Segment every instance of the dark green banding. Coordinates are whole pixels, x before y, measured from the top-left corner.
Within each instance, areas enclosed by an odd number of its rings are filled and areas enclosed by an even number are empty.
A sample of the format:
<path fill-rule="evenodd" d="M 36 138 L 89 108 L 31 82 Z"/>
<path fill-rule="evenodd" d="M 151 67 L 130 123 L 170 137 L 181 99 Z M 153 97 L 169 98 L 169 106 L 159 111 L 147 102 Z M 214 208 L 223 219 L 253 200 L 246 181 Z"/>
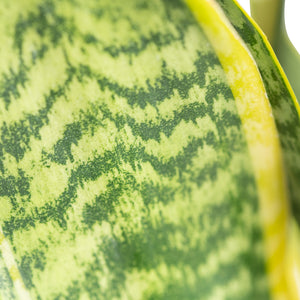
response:
<path fill-rule="evenodd" d="M 5 110 L 0 128 L 0 224 L 21 274 L 24 283 L 33 299 L 209 299 L 268 299 L 258 207 L 255 181 L 244 133 L 234 98 L 219 60 L 200 27 L 183 1 L 177 0 L 128 1 L 92 0 L 28 0 L 25 4 L 20 0 L 14 3 L 4 0 L 0 2 L 0 13 L 5 8 L 12 18 L 2 18 L 6 28 L 11 28 L 11 33 L 0 32 L 8 42 L 1 46 L 8 55 L 6 65 L 0 68 L 0 100 Z M 0 276 L 0 289 L 4 286 Z"/>
<path fill-rule="evenodd" d="M 5 105 L 6 110 L 7 109 L 12 100 L 12 97 L 16 99 L 20 97 L 20 94 L 18 89 L 18 85 L 24 87 L 25 84 L 27 80 L 26 74 L 27 70 L 27 68 L 22 61 L 21 59 L 19 63 L 19 68 L 16 72 L 12 69 L 11 68 L 9 74 L 5 74 L 5 73 L 2 74 L 2 78 L 0 80 L 0 99 L 4 100 Z"/>

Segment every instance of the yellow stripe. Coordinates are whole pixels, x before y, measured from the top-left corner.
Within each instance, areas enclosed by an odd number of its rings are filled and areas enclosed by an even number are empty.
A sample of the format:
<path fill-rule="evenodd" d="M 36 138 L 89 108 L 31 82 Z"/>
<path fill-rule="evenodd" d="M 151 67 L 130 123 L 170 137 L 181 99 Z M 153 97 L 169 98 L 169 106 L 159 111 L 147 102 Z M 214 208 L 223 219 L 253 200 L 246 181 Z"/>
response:
<path fill-rule="evenodd" d="M 286 279 L 290 293 L 290 299 L 295 300 L 300 299 L 300 260 L 299 256 L 300 250 L 300 244 L 299 242 L 300 238 L 299 229 L 295 221 L 293 219 L 291 226 L 288 239 L 288 244 L 286 256 Z"/>
<path fill-rule="evenodd" d="M 236 32 L 217 3 L 213 0 L 186 0 L 214 48 L 227 76 L 228 81 L 234 96 L 247 141 L 252 162 L 260 201 L 261 222 L 263 226 L 267 268 L 269 276 L 270 288 L 273 299 L 290 299 L 296 293 L 290 291 L 286 282 L 285 273 L 286 263 L 285 256 L 290 248 L 288 240 L 289 223 L 290 219 L 289 212 L 288 198 L 279 139 L 271 107 L 258 69 L 248 49 Z M 282 69 L 278 66 L 288 88 L 293 96 L 292 91 L 283 73 Z M 289 280 L 296 281 L 296 276 L 290 276 Z M 270 52 L 274 60 L 274 54 L 268 45 Z M 294 104 L 299 109 L 294 96 Z M 267 43 L 265 36 L 263 41 Z"/>
<path fill-rule="evenodd" d="M 17 265 L 14 259 L 14 257 L 9 245 L 9 244 L 5 238 L 4 234 L 3 233 L 1 225 L 0 227 L 0 251 L 2 254 L 4 262 L 8 270 L 10 276 L 13 282 L 18 299 L 25 300 L 30 300 L 31 298 L 28 291 L 26 289 L 22 280 L 22 278 Z"/>

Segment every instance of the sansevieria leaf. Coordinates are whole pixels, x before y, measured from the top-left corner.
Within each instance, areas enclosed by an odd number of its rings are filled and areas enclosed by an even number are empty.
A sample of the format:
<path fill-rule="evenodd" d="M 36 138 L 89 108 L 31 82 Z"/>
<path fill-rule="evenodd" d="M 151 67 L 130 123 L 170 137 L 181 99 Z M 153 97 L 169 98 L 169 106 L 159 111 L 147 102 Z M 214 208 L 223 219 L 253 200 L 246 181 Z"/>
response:
<path fill-rule="evenodd" d="M 300 139 L 299 106 L 271 47 L 259 28 L 232 0 L 131 0 L 127 1 L 41 0 L 16 1 L 1 0 L 0 5 L 0 220 L 0 291 L 4 299 L 300 299 L 299 273 L 300 171 Z"/>

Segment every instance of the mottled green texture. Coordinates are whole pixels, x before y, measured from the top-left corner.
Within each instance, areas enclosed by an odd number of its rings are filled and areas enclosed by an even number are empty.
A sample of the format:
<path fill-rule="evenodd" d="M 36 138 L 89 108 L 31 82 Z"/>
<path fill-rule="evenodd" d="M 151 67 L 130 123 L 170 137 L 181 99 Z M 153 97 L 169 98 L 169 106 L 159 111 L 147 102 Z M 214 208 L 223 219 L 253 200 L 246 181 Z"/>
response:
<path fill-rule="evenodd" d="M 285 168 L 291 201 L 292 211 L 299 225 L 300 223 L 300 136 L 300 119 L 294 103 L 280 73 L 276 65 L 260 35 L 236 5 L 230 0 L 218 0 L 232 24 L 240 35 L 247 45 L 259 68 L 265 86 L 275 119 L 282 148 Z"/>
<path fill-rule="evenodd" d="M 5 65 L 0 65 L 1 97 L 0 121 L 1 225 L 14 254 L 25 284 L 33 299 L 268 299 L 256 189 L 247 147 L 233 97 L 218 59 L 201 29 L 184 3 L 180 1 L 81 1 L 28 1 L 25 7 L 18 1 L 13 2 L 4 0 L 0 5 L 8 11 L 5 26 L 14 27 L 11 41 L 7 33 L 6 51 L 11 53 Z M 19 11 L 14 7 L 19 3 Z"/>

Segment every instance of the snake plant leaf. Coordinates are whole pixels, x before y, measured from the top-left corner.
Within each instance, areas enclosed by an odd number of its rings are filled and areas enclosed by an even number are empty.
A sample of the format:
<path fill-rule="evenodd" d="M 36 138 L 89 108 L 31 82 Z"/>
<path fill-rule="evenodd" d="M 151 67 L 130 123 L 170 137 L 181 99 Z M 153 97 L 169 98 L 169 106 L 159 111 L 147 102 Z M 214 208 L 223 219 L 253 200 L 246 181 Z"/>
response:
<path fill-rule="evenodd" d="M 276 59 L 273 51 L 268 45 L 264 36 L 259 30 L 258 26 L 252 26 L 251 21 L 239 8 L 230 1 L 219 1 L 225 12 L 229 18 L 232 24 L 246 43 L 258 66 L 266 89 L 276 123 L 280 139 L 286 172 L 288 179 L 289 190 L 291 201 L 292 211 L 299 225 L 300 221 L 300 187 L 299 183 L 300 173 L 300 161 L 298 153 L 300 153 L 300 138 L 299 117 L 299 106 L 291 89 L 289 84 L 286 80 L 281 68 Z"/>
<path fill-rule="evenodd" d="M 194 9 L 199 21 L 204 27 L 218 55 L 226 73 L 235 98 L 246 136 L 250 153 L 252 157 L 254 170 L 260 201 L 260 208 L 263 218 L 262 222 L 264 230 L 266 261 L 270 279 L 270 286 L 274 299 L 280 299 L 285 297 L 299 299 L 299 287 L 295 273 L 299 273 L 299 257 L 295 248 L 299 241 L 298 229 L 293 222 L 293 218 L 287 216 L 287 209 L 288 195 L 285 188 L 283 171 L 280 165 L 281 160 L 278 137 L 271 135 L 278 134 L 270 107 L 269 99 L 258 93 L 260 89 L 262 93 L 266 88 L 261 87 L 262 81 L 258 69 L 255 71 L 251 62 L 252 57 L 243 40 L 237 42 L 238 38 L 221 12 L 218 15 L 212 11 L 219 11 L 213 2 L 207 5 L 212 7 L 206 11 L 204 2 L 189 1 Z M 287 90 L 289 103 L 298 110 L 298 104 L 288 83 L 270 47 L 266 41 L 265 45 L 269 50 L 269 55 L 277 66 L 279 73 L 284 81 L 284 86 Z M 246 41 L 252 35 L 245 29 L 249 26 L 244 22 L 241 37 L 246 35 Z M 233 15 L 232 20 L 236 20 L 234 14 L 242 13 L 235 4 L 236 12 L 233 8 L 228 10 Z M 292 253 L 291 263 L 287 263 L 287 257 Z M 299 116 L 294 125 L 298 126 Z M 253 49 L 258 43 L 252 43 Z M 225 25 L 218 26 L 218 22 Z M 265 71 L 261 65 L 261 72 Z"/>
<path fill-rule="evenodd" d="M 299 188 L 297 184 L 300 169 L 299 144 L 299 116 L 297 103 L 268 43 L 257 28 L 232 0 L 153 0 L 149 1 L 43 0 L 14 1 L 4 0 L 0 2 L 0 293 L 3 299 L 290 299 L 297 299 L 296 277 L 292 271 L 298 271 Z M 289 208 L 289 196 L 292 204 L 293 216 Z"/>
<path fill-rule="evenodd" d="M 248 17 L 244 14 L 238 6 L 229 1 L 219 1 L 232 24 L 246 43 L 258 66 L 266 89 L 278 130 L 282 150 L 291 209 L 291 220 L 295 219 L 298 224 L 289 224 L 291 240 L 299 239 L 298 233 L 291 233 L 294 231 L 298 232 L 300 218 L 299 217 L 300 192 L 299 188 L 300 168 L 299 154 L 300 148 L 299 113 L 299 106 L 292 90 L 280 66 L 272 49 L 269 45 L 259 27 Z M 277 27 L 281 27 L 279 37 L 273 39 L 275 50 L 278 55 L 278 43 L 283 33 L 283 17 L 281 17 L 281 23 L 277 24 Z M 300 297 L 299 287 L 294 286 L 290 289 L 293 290 L 292 295 L 289 296 L 292 300 Z M 296 264 L 299 271 L 299 262 L 297 257 L 295 259 L 294 269 Z M 282 6 L 284 1 L 277 1 L 278 6 Z M 294 66 L 297 70 L 297 61 L 294 61 Z M 252 0 L 252 5 L 255 6 L 256 2 Z M 296 77 L 293 77 L 293 81 L 295 84 Z M 286 279 L 289 283 L 294 280 Z M 289 253 L 284 256 L 292 256 Z M 284 66 L 286 72 L 286 63 Z M 291 272 L 291 269 L 286 272 Z M 300 247 L 294 246 L 298 249 Z"/>

